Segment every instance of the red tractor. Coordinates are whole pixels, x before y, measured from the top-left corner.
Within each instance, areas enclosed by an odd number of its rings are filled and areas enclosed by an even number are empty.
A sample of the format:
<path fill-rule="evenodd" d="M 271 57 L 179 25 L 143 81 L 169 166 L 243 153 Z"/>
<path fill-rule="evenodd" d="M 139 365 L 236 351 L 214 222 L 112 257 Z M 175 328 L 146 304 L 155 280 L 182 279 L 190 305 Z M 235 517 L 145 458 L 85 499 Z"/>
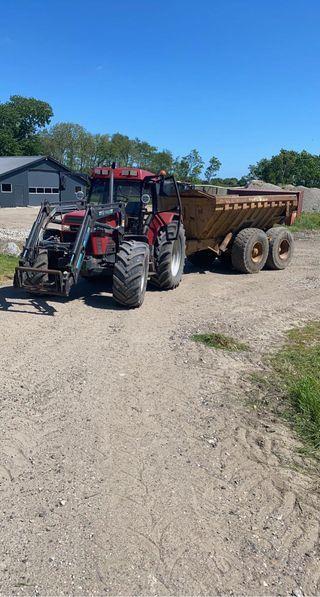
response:
<path fill-rule="evenodd" d="M 43 204 L 24 247 L 15 275 L 14 286 L 36 293 L 68 296 L 72 286 L 77 283 L 79 276 L 89 278 L 111 274 L 113 278 L 113 295 L 117 302 L 129 308 L 139 307 L 143 302 L 148 279 L 160 289 L 167 290 L 175 288 L 181 281 L 185 259 L 185 233 L 181 218 L 181 201 L 177 184 L 173 176 L 156 175 L 138 168 L 97 167 L 93 171 L 87 200 L 77 194 L 77 201 L 72 204 Z"/>

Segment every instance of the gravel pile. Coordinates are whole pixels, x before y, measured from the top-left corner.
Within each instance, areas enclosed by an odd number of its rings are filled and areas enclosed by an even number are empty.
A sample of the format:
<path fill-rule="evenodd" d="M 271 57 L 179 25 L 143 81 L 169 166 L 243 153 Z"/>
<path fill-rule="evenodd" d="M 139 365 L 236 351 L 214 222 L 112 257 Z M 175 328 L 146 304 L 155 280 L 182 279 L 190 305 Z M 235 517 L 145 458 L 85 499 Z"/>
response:
<path fill-rule="evenodd" d="M 254 180 L 249 183 L 248 188 L 260 190 L 260 189 L 273 190 L 293 190 L 303 191 L 304 195 L 303 204 L 303 212 L 320 212 L 320 188 L 311 188 L 300 186 L 287 185 L 283 187 L 278 186 L 270 183 L 266 183 L 260 180 Z"/>

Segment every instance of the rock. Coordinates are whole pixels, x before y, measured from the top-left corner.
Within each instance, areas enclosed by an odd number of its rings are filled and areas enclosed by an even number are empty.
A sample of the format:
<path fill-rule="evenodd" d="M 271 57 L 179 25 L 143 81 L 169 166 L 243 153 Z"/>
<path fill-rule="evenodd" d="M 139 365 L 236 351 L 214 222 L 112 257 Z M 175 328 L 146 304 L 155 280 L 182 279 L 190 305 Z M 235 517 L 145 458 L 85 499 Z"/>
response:
<path fill-rule="evenodd" d="M 300 588 L 297 588 L 292 591 L 292 596 L 295 597 L 304 597 L 304 595 Z"/>
<path fill-rule="evenodd" d="M 19 247 L 16 243 L 12 242 L 8 242 L 4 247 L 3 249 L 3 253 L 7 255 L 14 256 L 19 256 L 21 252 Z"/>

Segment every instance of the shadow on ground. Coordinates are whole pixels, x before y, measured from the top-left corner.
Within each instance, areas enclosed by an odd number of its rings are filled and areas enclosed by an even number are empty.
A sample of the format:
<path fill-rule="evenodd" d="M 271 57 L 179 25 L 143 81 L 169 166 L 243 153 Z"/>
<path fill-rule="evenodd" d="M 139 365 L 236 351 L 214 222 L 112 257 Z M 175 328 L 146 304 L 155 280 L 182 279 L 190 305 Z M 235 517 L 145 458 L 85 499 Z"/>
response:
<path fill-rule="evenodd" d="M 31 315 L 35 315 L 54 316 L 57 312 L 58 305 L 75 300 L 82 300 L 87 305 L 94 308 L 112 310 L 117 311 L 125 308 L 115 302 L 112 296 L 112 284 L 111 280 L 105 279 L 97 281 L 92 281 L 81 280 L 71 291 L 69 297 L 64 297 L 45 295 L 38 295 L 14 288 L 12 285 L 0 287 L 0 311 Z"/>
<path fill-rule="evenodd" d="M 15 313 L 24 313 L 30 315 L 35 315 L 54 316 L 57 311 L 57 305 L 76 300 L 82 300 L 87 306 L 98 309 L 117 311 L 127 309 L 116 303 L 112 295 L 112 277 L 92 280 L 87 280 L 81 279 L 78 283 L 71 291 L 69 297 L 50 296 L 33 294 L 15 288 L 11 285 L 0 287 L 0 311 L 5 311 Z M 191 274 L 197 273 L 202 274 L 211 273 L 227 275 L 238 275 L 233 271 L 218 260 L 214 261 L 210 269 L 193 265 L 187 259 L 185 267 L 184 274 Z M 162 291 L 148 283 L 147 291 L 160 292 Z"/>
<path fill-rule="evenodd" d="M 201 274 L 210 273 L 221 274 L 226 276 L 230 276 L 239 275 L 239 272 L 233 270 L 231 266 L 225 263 L 218 258 L 212 260 L 211 266 L 204 265 L 206 266 L 193 265 L 187 258 L 184 270 L 184 274 L 192 274 L 197 273 Z"/>

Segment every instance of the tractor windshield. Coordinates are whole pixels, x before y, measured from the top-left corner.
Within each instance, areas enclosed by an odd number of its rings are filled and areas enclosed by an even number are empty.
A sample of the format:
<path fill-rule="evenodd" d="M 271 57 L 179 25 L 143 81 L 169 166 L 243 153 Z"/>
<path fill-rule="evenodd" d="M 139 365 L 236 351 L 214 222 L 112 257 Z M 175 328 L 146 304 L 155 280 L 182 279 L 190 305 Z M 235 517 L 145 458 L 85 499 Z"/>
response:
<path fill-rule="evenodd" d="M 139 202 L 141 194 L 141 181 L 121 180 L 114 179 L 113 202 Z M 109 192 L 110 186 L 110 179 L 93 179 L 91 185 L 89 196 L 89 202 L 96 204 L 105 204 L 110 202 Z"/>

